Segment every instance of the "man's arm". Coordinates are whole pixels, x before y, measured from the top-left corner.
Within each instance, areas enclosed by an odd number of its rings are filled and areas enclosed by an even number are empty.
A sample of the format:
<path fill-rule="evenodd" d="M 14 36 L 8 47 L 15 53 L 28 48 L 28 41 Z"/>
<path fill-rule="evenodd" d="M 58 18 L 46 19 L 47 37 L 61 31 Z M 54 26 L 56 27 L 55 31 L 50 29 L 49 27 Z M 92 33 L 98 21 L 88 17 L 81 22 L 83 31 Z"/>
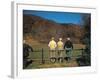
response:
<path fill-rule="evenodd" d="M 55 49 L 57 47 L 57 43 L 55 41 Z"/>
<path fill-rule="evenodd" d="M 66 46 L 66 42 L 64 45 L 64 50 Z"/>
<path fill-rule="evenodd" d="M 48 47 L 50 47 L 51 42 L 49 42 Z"/>

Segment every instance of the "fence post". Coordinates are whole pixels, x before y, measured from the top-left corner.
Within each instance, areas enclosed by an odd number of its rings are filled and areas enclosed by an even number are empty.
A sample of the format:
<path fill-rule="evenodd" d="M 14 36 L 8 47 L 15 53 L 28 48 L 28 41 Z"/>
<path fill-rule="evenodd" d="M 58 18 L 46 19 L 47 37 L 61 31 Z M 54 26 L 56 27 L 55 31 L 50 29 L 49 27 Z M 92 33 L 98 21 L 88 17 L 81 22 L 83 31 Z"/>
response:
<path fill-rule="evenodd" d="M 44 64 L 45 63 L 44 58 L 44 51 L 42 47 L 42 64 Z"/>

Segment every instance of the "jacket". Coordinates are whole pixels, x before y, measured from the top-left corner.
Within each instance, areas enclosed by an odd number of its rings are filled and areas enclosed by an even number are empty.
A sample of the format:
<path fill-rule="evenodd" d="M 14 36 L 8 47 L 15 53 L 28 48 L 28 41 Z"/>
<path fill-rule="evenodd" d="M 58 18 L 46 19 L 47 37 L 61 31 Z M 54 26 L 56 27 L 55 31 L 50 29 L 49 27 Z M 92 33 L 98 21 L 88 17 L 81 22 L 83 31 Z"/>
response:
<path fill-rule="evenodd" d="M 73 45 L 71 41 L 66 41 L 64 45 L 64 49 L 68 48 L 72 48 L 73 50 Z"/>

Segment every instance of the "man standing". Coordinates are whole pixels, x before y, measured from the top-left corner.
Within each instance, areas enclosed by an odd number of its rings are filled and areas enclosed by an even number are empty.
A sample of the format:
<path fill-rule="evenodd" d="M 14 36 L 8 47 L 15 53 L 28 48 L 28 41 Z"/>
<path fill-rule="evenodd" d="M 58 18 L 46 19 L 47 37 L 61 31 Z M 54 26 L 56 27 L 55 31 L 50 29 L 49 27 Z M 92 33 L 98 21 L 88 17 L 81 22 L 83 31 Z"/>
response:
<path fill-rule="evenodd" d="M 64 45 L 64 49 L 66 50 L 67 59 L 68 61 L 71 60 L 72 54 L 73 45 L 70 39 L 71 38 L 67 38 L 67 40 Z"/>
<path fill-rule="evenodd" d="M 62 41 L 62 38 L 59 38 L 59 40 L 57 44 L 58 52 L 58 60 L 59 62 L 63 62 L 63 47 L 64 45 Z"/>
<path fill-rule="evenodd" d="M 48 45 L 50 49 L 50 60 L 51 62 L 55 62 L 56 60 L 56 49 L 57 45 L 54 39 L 54 37 L 52 37 L 52 38 Z"/>

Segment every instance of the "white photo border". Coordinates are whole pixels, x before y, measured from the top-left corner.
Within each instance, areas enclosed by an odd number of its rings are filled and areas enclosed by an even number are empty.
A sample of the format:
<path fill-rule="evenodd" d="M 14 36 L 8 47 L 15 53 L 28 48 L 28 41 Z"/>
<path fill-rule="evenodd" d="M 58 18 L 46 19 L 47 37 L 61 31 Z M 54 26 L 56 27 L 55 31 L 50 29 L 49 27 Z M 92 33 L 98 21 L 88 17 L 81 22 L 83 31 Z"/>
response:
<path fill-rule="evenodd" d="M 14 47 L 12 51 L 12 77 L 16 78 L 17 77 L 38 77 L 53 76 L 57 75 L 59 76 L 61 75 L 72 74 L 89 73 L 96 72 L 97 67 L 96 69 L 97 62 L 96 64 L 97 60 L 96 62 L 97 57 L 95 51 L 96 53 L 95 45 L 94 45 L 96 40 L 94 38 L 96 34 L 95 35 L 96 29 L 96 8 L 81 7 L 67 6 L 48 5 L 36 4 L 32 4 L 16 3 L 14 1 L 13 5 L 14 9 L 13 7 L 13 15 L 14 17 L 13 21 L 14 19 L 12 26 L 14 27 L 12 32 L 13 32 L 12 39 L 13 37 L 13 47 Z M 22 43 L 23 39 L 23 10 L 33 10 L 50 11 L 67 12 L 68 12 L 89 13 L 91 14 L 91 66 L 81 67 L 74 67 L 68 68 L 70 67 L 64 68 L 56 68 L 40 69 L 23 70 L 23 63 L 22 65 L 23 61 L 23 55 L 22 57 L 23 53 L 22 48 L 23 47 Z M 61 73 L 58 73 L 59 72 Z"/>

